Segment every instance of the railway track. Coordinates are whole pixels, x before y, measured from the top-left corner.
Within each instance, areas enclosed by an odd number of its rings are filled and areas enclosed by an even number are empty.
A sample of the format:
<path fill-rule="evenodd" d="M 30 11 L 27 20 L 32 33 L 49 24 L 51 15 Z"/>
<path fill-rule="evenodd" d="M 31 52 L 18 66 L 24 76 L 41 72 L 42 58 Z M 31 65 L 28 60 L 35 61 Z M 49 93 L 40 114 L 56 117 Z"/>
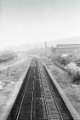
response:
<path fill-rule="evenodd" d="M 47 71 L 46 70 L 45 66 L 38 62 L 38 60 L 32 60 L 32 62 L 27 74 L 25 78 L 20 91 L 18 95 L 10 113 L 8 116 L 7 120 L 73 120 L 73 118 L 71 114 L 65 104 L 57 89 L 54 84 L 53 84 L 51 79 Z"/>

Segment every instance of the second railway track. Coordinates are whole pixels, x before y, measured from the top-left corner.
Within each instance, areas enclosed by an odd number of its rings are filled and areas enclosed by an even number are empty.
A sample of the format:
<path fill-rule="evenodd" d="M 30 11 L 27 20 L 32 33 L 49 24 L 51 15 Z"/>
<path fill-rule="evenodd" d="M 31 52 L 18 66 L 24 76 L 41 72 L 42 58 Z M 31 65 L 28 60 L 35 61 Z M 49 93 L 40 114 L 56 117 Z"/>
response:
<path fill-rule="evenodd" d="M 73 118 L 67 107 L 64 102 L 57 89 L 54 84 L 53 84 L 51 79 L 47 71 L 46 70 L 45 66 L 40 63 L 39 61 L 34 59 L 32 62 L 27 74 L 24 80 L 23 84 L 19 93 L 14 104 L 10 113 L 7 119 L 8 120 L 73 120 Z"/>

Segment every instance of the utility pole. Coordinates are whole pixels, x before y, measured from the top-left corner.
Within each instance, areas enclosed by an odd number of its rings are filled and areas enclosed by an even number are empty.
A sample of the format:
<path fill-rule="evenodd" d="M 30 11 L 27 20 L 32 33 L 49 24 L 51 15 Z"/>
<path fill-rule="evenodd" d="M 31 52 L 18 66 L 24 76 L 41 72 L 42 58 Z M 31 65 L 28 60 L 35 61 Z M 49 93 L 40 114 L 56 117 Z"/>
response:
<path fill-rule="evenodd" d="M 44 45 L 46 49 L 47 47 L 47 42 L 45 40 Z"/>
<path fill-rule="evenodd" d="M 47 42 L 45 40 L 44 44 L 45 52 L 45 56 L 47 56 Z"/>

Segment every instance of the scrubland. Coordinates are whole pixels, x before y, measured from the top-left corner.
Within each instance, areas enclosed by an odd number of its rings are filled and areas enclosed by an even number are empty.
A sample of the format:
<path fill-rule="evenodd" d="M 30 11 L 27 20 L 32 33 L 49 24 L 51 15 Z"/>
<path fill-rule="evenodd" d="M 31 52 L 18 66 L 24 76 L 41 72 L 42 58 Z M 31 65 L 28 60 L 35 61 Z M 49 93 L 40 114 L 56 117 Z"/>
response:
<path fill-rule="evenodd" d="M 44 60 L 44 58 L 42 58 L 45 63 L 50 71 L 51 71 L 52 74 L 61 87 L 64 92 L 69 99 L 76 110 L 80 115 L 80 66 L 79 62 L 80 64 L 80 57 L 79 59 L 80 54 L 77 58 L 77 56 L 79 53 L 79 51 L 77 51 L 77 54 L 68 52 L 67 55 L 64 53 L 64 51 L 61 53 L 59 53 L 59 50 L 57 54 L 55 51 L 50 51 L 53 53 L 49 54 L 48 53 L 47 51 L 47 55 Z M 76 65 L 71 64 L 73 63 Z M 63 55 L 64 54 L 66 55 Z"/>
<path fill-rule="evenodd" d="M 7 104 L 8 103 L 9 103 L 12 96 L 12 94 L 16 93 L 15 88 L 18 83 L 19 85 L 19 83 L 21 79 L 21 78 L 26 70 L 26 69 L 28 66 L 27 57 L 20 56 L 18 59 L 17 57 L 15 61 L 15 59 L 11 59 L 11 61 L 6 61 L 6 59 L 4 63 L 1 62 L 0 65 L 0 116 L 4 113 L 4 109 L 6 112 L 7 110 L 7 109 L 5 110 L 5 108 Z M 13 57 L 8 57 L 11 58 Z"/>

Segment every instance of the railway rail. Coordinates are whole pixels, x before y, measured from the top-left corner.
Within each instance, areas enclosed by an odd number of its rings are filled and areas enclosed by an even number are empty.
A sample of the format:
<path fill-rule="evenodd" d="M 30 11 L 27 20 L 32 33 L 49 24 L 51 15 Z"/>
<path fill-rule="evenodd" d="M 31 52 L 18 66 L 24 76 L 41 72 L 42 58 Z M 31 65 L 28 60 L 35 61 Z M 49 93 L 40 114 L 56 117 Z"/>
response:
<path fill-rule="evenodd" d="M 37 60 L 33 59 L 30 67 L 25 78 L 20 91 L 12 108 L 9 115 L 8 116 L 7 120 L 74 120 L 74 119 L 71 114 L 64 102 L 64 101 L 60 95 L 56 87 L 53 83 L 44 65 L 43 65 Z"/>

